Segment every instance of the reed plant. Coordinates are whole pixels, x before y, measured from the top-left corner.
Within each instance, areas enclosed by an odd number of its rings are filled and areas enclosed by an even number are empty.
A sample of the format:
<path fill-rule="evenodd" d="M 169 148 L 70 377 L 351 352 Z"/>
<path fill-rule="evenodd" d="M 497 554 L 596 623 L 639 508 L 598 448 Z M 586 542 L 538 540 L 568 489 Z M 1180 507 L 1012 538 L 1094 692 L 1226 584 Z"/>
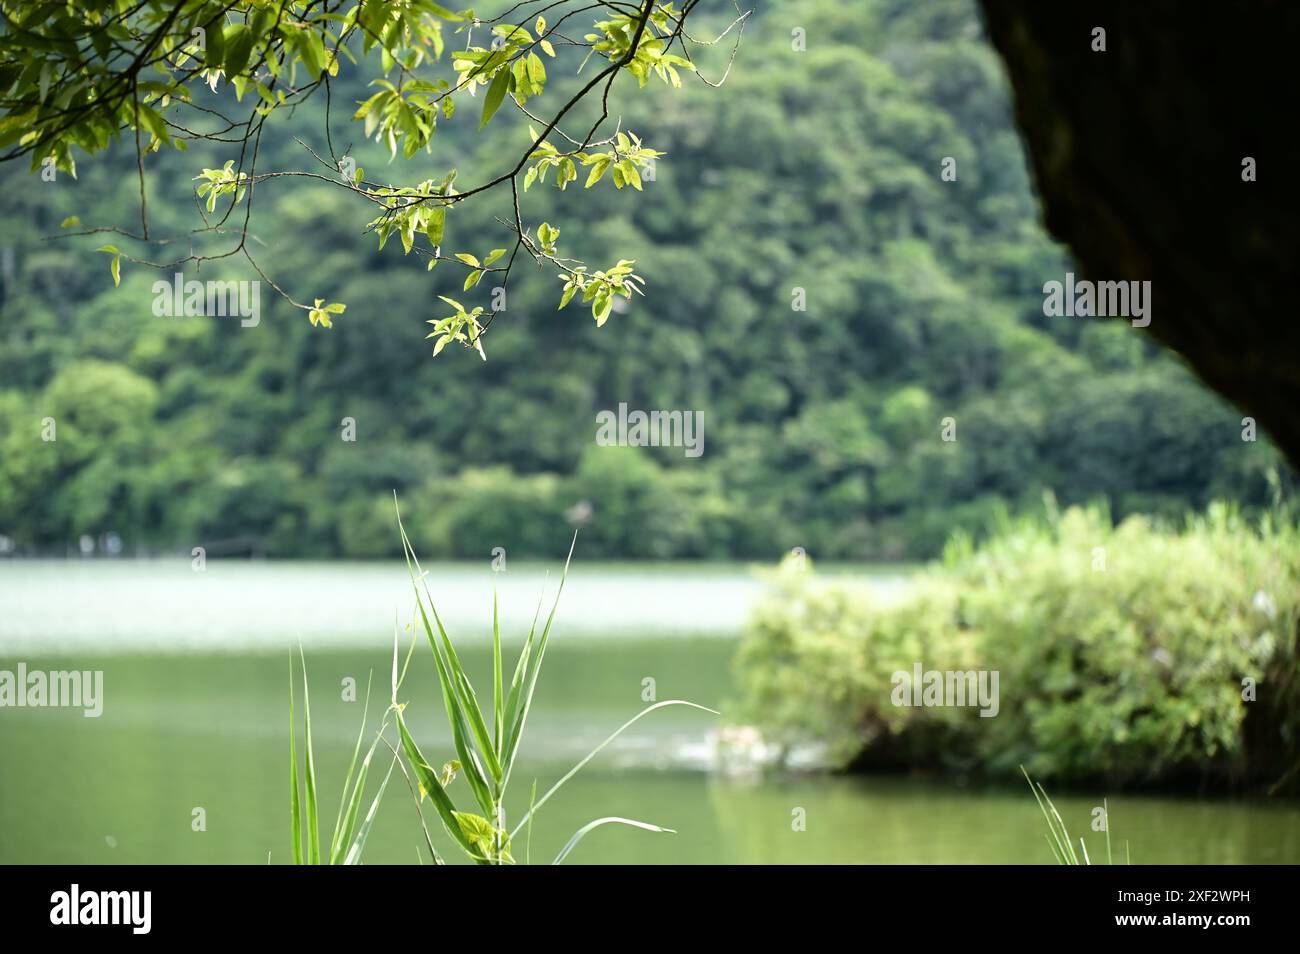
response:
<path fill-rule="evenodd" d="M 360 812 L 372 760 L 387 723 L 387 715 L 358 768 L 358 759 L 366 732 L 371 689 L 368 682 L 362 725 L 356 741 L 345 780 L 333 831 L 328 847 L 323 850 L 320 834 L 317 785 L 312 738 L 310 704 L 305 658 L 300 644 L 298 648 L 302 672 L 304 724 L 304 773 L 305 791 L 300 791 L 299 766 L 296 743 L 297 729 L 294 701 L 294 667 L 291 653 L 289 675 L 290 709 L 291 812 L 292 856 L 295 864 L 358 864 L 396 760 L 389 764 L 388 770 L 363 817 Z"/>
<path fill-rule="evenodd" d="M 333 834 L 327 851 L 320 841 L 317 792 L 305 659 L 298 648 L 303 671 L 305 799 L 300 798 L 292 656 L 290 661 L 291 777 L 291 819 L 294 863 L 357 864 L 394 766 L 399 767 L 412 790 L 428 856 L 437 864 L 444 863 L 426 824 L 422 807 L 426 799 L 431 803 L 442 826 L 460 852 L 477 864 L 514 864 L 513 839 L 526 827 L 530 836 L 533 816 L 578 772 L 633 724 L 656 710 L 680 705 L 717 715 L 717 711 L 683 700 L 666 700 L 646 706 L 597 745 L 538 799 L 534 782 L 528 810 L 511 828 L 507 825 L 505 799 L 517 761 L 576 540 L 571 544 L 554 600 L 540 632 L 542 598 L 507 684 L 497 597 L 493 595 L 491 704 L 485 711 L 437 611 L 399 510 L 397 521 L 415 601 L 415 624 L 425 635 L 433 655 L 442 705 L 450 728 L 455 755 L 437 768 L 423 753 L 407 725 L 405 702 L 399 701 L 415 642 L 399 666 L 399 641 L 395 626 L 390 704 L 364 758 L 360 758 L 366 717 L 351 758 Z M 617 824 L 657 833 L 674 833 L 673 829 L 611 814 L 593 820 L 577 830 L 552 861 L 559 865 L 588 834 L 603 826 Z M 381 742 L 390 748 L 394 758 L 364 816 L 359 813 L 372 760 Z M 456 777 L 465 777 L 474 805 L 462 809 L 448 790 Z M 398 732 L 397 746 L 384 736 L 391 716 Z M 365 707 L 368 718 L 370 686 Z"/>
<path fill-rule="evenodd" d="M 1075 852 L 1072 838 L 1060 814 L 1040 783 L 1035 783 L 1030 777 L 1024 767 L 1020 766 L 1022 772 L 1048 825 L 1047 841 L 1059 865 L 1092 865 L 1083 837 L 1079 837 L 1079 852 Z M 1107 864 L 1114 864 L 1112 853 L 1109 826 L 1108 800 L 1103 799 L 1103 813 Z M 1125 863 L 1130 864 L 1128 840 L 1125 844 Z"/>
<path fill-rule="evenodd" d="M 394 713 L 402 751 L 417 782 L 420 796 L 427 796 L 446 832 L 464 855 L 478 864 L 514 864 L 513 840 L 550 798 L 600 752 L 637 721 L 655 710 L 681 705 L 717 715 L 714 710 L 683 700 L 666 700 L 647 706 L 609 735 L 539 797 L 531 797 L 529 810 L 511 827 L 507 824 L 504 802 L 521 749 L 528 718 L 576 542 L 571 544 L 552 606 L 539 633 L 541 599 L 507 685 L 505 676 L 498 603 L 494 593 L 492 633 L 492 683 L 489 708 L 485 711 L 438 614 L 417 556 L 403 525 L 399 509 L 397 519 L 420 624 L 433 654 L 442 701 L 457 757 L 439 770 L 425 757 L 408 728 L 404 704 L 398 701 L 399 678 L 395 643 L 393 691 L 390 711 Z M 673 833 L 673 829 L 618 816 L 604 816 L 579 828 L 552 862 L 560 864 L 586 835 L 598 828 L 615 823 L 657 833 Z M 454 802 L 446 785 L 459 772 L 470 788 L 477 811 L 462 810 Z M 435 863 L 443 862 L 425 828 L 426 847 Z"/>

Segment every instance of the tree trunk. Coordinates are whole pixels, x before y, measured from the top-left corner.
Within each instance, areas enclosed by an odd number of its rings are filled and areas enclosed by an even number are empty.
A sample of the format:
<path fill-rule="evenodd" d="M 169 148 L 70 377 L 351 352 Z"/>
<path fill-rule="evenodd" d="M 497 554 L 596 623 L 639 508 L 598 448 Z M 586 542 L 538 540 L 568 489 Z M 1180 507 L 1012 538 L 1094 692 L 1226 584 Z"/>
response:
<path fill-rule="evenodd" d="M 982 0 L 987 29 L 1009 72 L 1018 123 L 1026 144 L 1050 232 L 1069 245 L 1085 277 L 1095 280 L 1150 280 L 1153 306 L 1147 332 L 1183 356 L 1204 381 L 1254 418 L 1295 465 L 1300 465 L 1300 325 L 1296 300 L 1298 231 L 1294 179 L 1300 170 L 1295 101 L 1300 2 L 1285 0 L 1193 4 L 1164 0 L 1077 3 L 1070 0 Z M 1243 160 L 1255 160 L 1257 181 L 1243 181 Z M 1105 51 L 1094 51 L 1095 28 L 1104 28 Z"/>

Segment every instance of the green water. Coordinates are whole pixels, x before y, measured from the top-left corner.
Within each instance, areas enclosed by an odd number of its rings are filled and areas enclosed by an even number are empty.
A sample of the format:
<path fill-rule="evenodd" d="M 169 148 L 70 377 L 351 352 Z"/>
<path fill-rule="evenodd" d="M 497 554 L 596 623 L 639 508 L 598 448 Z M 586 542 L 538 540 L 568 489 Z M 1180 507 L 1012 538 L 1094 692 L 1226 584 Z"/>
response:
<path fill-rule="evenodd" d="M 342 699 L 345 678 L 364 684 L 373 669 L 378 700 L 386 699 L 394 609 L 403 605 L 402 570 L 392 565 L 232 564 L 193 574 L 187 560 L 170 563 L 0 563 L 0 669 L 103 669 L 104 713 L 94 720 L 69 709 L 0 709 L 0 862 L 285 862 L 288 858 L 286 649 L 299 633 L 308 653 L 316 749 L 328 831 L 363 705 Z M 735 780 L 710 771 L 714 717 L 688 710 L 665 710 L 643 720 L 566 786 L 538 815 L 530 846 L 522 834 L 515 855 L 549 862 L 575 829 L 595 817 L 620 814 L 677 829 L 675 836 L 608 827 L 593 834 L 569 857 L 576 862 L 727 863 L 1036 863 L 1050 860 L 1036 807 L 1023 787 L 976 789 L 936 780 L 803 776 Z M 744 567 L 585 567 L 570 582 L 516 774 L 511 816 L 519 817 L 535 777 L 540 791 L 642 705 L 645 680 L 653 679 L 657 699 L 684 697 L 727 712 L 732 695 L 731 659 L 740 622 L 760 587 Z M 1134 861 L 1178 863 L 1297 862 L 1300 858 L 1300 806 L 1214 799 L 1119 796 L 1109 799 L 1115 850 L 1127 839 Z M 485 676 L 491 587 L 502 588 L 506 635 L 525 629 L 543 580 L 540 568 L 521 566 L 495 576 L 484 566 L 433 567 L 434 588 L 476 679 Z M 395 773 L 366 852 L 368 862 L 415 863 L 419 837 L 414 802 Z M 428 648 L 418 646 L 404 694 L 413 728 L 427 754 L 451 755 Z M 1085 832 L 1099 793 L 1056 798 L 1070 828 Z M 193 831 L 194 808 L 204 809 L 206 831 Z M 1102 836 L 1092 834 L 1088 850 L 1104 856 Z"/>

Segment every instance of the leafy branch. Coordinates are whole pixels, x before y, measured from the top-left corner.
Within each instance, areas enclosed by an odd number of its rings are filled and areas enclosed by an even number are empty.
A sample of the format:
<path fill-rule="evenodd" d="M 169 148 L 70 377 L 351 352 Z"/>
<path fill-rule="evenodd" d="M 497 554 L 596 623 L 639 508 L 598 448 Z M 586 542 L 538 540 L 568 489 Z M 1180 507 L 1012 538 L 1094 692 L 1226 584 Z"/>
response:
<path fill-rule="evenodd" d="M 140 188 L 141 233 L 104 225 L 60 237 L 112 231 L 136 243 L 165 247 L 174 239 L 151 237 L 145 196 L 146 158 L 166 147 L 184 151 L 197 140 L 239 149 L 237 156 L 194 177 L 202 224 L 189 235 L 235 236 L 234 248 L 195 252 L 167 261 L 109 246 L 114 280 L 119 281 L 122 262 L 167 270 L 242 254 L 271 288 L 318 327 L 329 328 L 344 305 L 297 300 L 266 274 L 249 250 L 257 188 L 285 177 L 311 178 L 345 190 L 376 209 L 365 230 L 376 233 L 380 248 L 396 233 L 405 253 L 426 256 L 428 269 L 445 260 L 467 268 L 461 291 L 471 291 L 489 271 L 505 286 L 520 251 L 554 268 L 565 284 L 561 308 L 580 292 L 599 326 L 610 316 L 613 298 L 642 291 L 626 260 L 602 271 L 556 255 L 548 223 L 531 229 L 524 219 L 520 195 L 549 176 L 563 190 L 585 168 L 588 189 L 608 176 L 617 189 L 641 190 L 645 168 L 664 155 L 621 128 L 601 137 L 614 81 L 627 71 L 644 87 L 653 77 L 674 88 L 698 72 L 687 47 L 717 42 L 693 40 L 684 28 L 699 0 L 582 3 L 578 0 L 524 0 L 490 20 L 425 0 L 89 0 L 62 8 L 0 2 L 0 162 L 29 156 L 33 170 L 49 165 L 76 176 L 74 149 L 96 155 L 128 131 L 135 141 Z M 484 130 L 507 102 L 543 128 L 506 172 L 459 192 L 456 169 L 399 187 L 372 182 L 333 147 L 331 82 L 344 66 L 374 70 L 373 91 L 350 115 L 368 138 L 387 146 L 391 157 L 432 153 L 438 125 L 452 121 L 469 96 L 481 96 L 477 129 Z M 308 100 L 325 91 L 327 155 L 312 154 L 328 171 L 258 170 L 261 139 L 267 120 Z M 494 249 L 481 261 L 467 251 L 443 255 L 449 213 L 469 199 L 508 184 L 513 198 L 513 249 Z M 585 51 L 578 73 L 594 58 L 605 64 L 543 120 L 531 105 L 544 100 L 562 49 Z M 481 338 L 498 312 L 460 308 L 438 337 L 435 354 L 451 340 L 484 353 Z M 216 91 L 228 84 L 243 116 L 197 103 L 191 89 L 200 83 Z M 601 113 L 584 136 L 560 128 L 578 104 L 596 94 Z M 604 13 L 580 39 L 568 30 L 571 19 L 593 8 Z M 464 45 L 450 52 L 450 75 L 435 74 L 453 35 L 464 36 Z M 561 151 L 547 138 L 554 135 L 573 147 Z M 726 32 L 748 19 L 741 13 Z"/>

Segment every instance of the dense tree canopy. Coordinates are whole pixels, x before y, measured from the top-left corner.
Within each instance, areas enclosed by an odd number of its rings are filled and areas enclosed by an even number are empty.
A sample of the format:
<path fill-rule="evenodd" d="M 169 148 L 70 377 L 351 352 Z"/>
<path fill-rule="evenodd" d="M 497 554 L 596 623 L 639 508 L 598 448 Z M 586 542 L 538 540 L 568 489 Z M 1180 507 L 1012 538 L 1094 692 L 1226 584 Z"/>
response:
<path fill-rule="evenodd" d="M 1243 442 L 1240 416 L 1124 321 L 1045 317 L 1041 287 L 1073 266 L 1041 229 L 1001 70 L 968 0 L 927 3 L 802 1 L 757 7 L 731 64 L 732 35 L 695 58 L 716 89 L 700 81 L 616 87 L 607 104 L 611 121 L 662 155 L 639 167 L 641 192 L 605 181 L 556 189 L 557 166 L 527 190 L 527 229 L 541 251 L 543 221 L 560 228 L 564 256 L 585 262 L 633 261 L 647 293 L 578 314 L 555 307 L 574 271 L 521 259 L 506 285 L 491 272 L 476 279 L 475 300 L 502 314 L 486 336 L 489 360 L 455 347 L 430 360 L 427 322 L 449 317 L 439 295 L 475 308 L 463 286 L 478 268 L 448 261 L 430 272 L 396 241 L 379 248 L 360 197 L 313 156 L 354 158 L 368 189 L 444 176 L 450 166 L 481 183 L 512 173 L 539 123 L 504 109 L 480 136 L 481 113 L 443 117 L 430 148 L 405 161 L 348 117 L 376 94 L 365 69 L 338 71 L 327 97 L 314 96 L 266 127 L 257 168 L 314 172 L 259 181 L 246 247 L 294 303 L 268 292 L 255 327 L 234 318 L 155 316 L 149 246 L 123 237 L 117 289 L 96 237 L 69 234 L 139 220 L 139 158 L 130 135 L 49 182 L 11 164 L 3 173 L 4 262 L 0 362 L 0 532 L 33 551 L 114 530 L 133 548 L 372 556 L 400 552 L 391 527 L 391 490 L 411 498 L 416 546 L 431 555 L 554 552 L 576 514 L 591 513 L 582 541 L 587 555 L 763 557 L 797 545 L 826 558 L 933 554 L 954 526 L 977 530 L 1006 507 L 1034 506 L 1048 489 L 1065 503 L 1107 497 L 1114 513 L 1182 511 L 1221 496 L 1260 506 L 1290 479 L 1266 441 Z M 194 235 L 195 176 L 238 159 L 239 146 L 204 139 L 146 156 L 151 243 L 167 237 L 164 254 L 230 246 L 230 235 Z M 706 452 L 595 446 L 595 413 L 619 406 L 702 410 Z M 455 247 L 478 259 L 520 240 L 511 179 L 446 216 Z M 236 256 L 178 265 L 186 278 L 256 280 L 250 261 Z M 575 71 L 583 50 L 556 49 L 575 69 L 549 69 L 561 105 L 591 78 Z M 714 5 L 694 13 L 700 36 L 722 35 L 740 12 Z M 326 332 L 293 304 L 347 303 Z M 578 140 L 606 107 L 592 98 L 573 108 Z M 546 153 L 536 152 L 517 171 L 518 191 Z M 40 440 L 45 417 L 58 421 L 57 444 Z M 482 108 L 488 88 L 456 109 Z M 234 103 L 224 86 L 209 99 Z M 949 417 L 957 440 L 940 439 Z"/>

